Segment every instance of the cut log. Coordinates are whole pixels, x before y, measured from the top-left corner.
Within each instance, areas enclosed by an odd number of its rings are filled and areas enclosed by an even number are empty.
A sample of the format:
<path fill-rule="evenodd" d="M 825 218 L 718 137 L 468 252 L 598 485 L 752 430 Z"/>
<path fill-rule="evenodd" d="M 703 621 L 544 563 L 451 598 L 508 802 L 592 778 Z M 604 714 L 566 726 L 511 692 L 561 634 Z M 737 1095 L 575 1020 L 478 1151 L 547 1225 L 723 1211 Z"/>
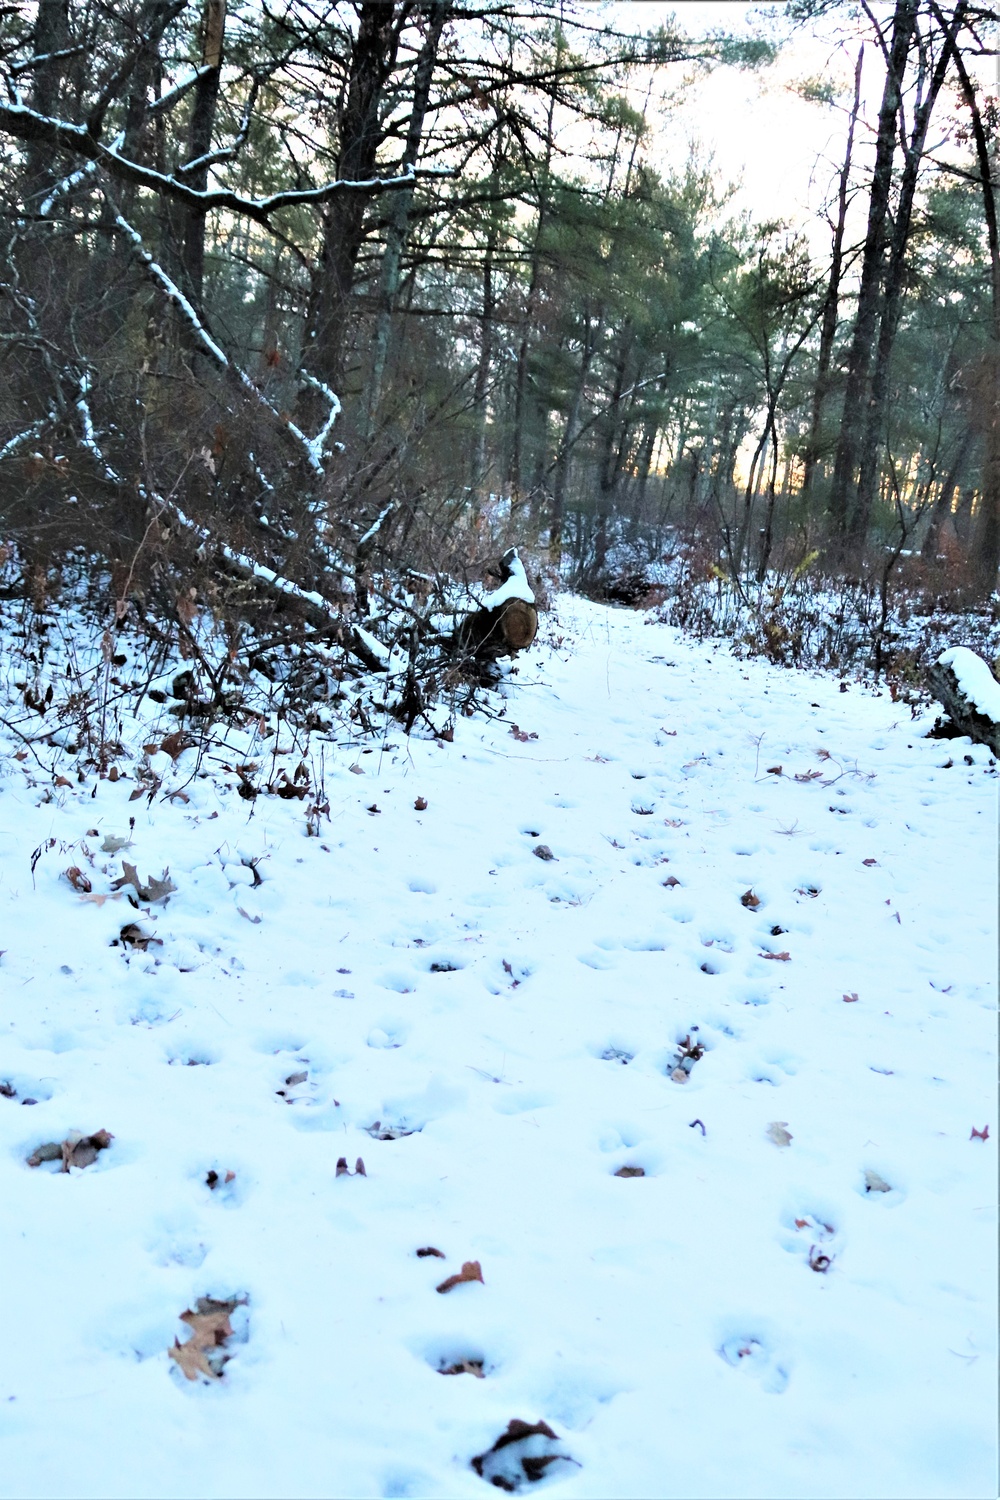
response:
<path fill-rule="evenodd" d="M 500 586 L 483 600 L 482 607 L 464 618 L 456 631 L 456 642 L 462 651 L 482 662 L 495 660 L 498 656 L 511 655 L 530 646 L 537 632 L 538 617 L 531 588 L 516 549 L 511 548 L 504 555 L 494 575 L 500 574 Z"/>
<path fill-rule="evenodd" d="M 481 659 L 513 654 L 530 646 L 537 632 L 537 612 L 534 606 L 521 599 L 508 599 L 496 608 L 478 610 L 464 619 L 459 628 L 459 643 L 464 651 Z"/>
<path fill-rule="evenodd" d="M 1000 756 L 1000 686 L 986 661 L 967 648 L 957 647 L 944 652 L 928 670 L 927 679 L 931 691 L 941 703 L 948 718 L 959 733 L 987 746 L 994 755 Z"/>

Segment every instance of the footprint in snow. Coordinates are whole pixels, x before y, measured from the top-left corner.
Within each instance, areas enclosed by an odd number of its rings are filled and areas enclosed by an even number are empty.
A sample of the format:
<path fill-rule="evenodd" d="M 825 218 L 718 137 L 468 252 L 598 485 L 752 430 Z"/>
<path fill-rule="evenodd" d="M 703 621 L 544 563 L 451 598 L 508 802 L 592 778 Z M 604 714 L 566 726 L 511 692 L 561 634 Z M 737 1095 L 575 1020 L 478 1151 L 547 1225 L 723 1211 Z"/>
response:
<path fill-rule="evenodd" d="M 754 1332 L 733 1332 L 724 1338 L 717 1350 L 720 1356 L 729 1366 L 758 1381 L 764 1391 L 771 1394 L 782 1394 L 789 1383 L 789 1372 L 787 1362 L 779 1360 L 769 1338 L 760 1331 Z"/>
<path fill-rule="evenodd" d="M 782 1214 L 779 1241 L 785 1250 L 800 1257 L 815 1274 L 825 1275 L 830 1272 L 842 1247 L 842 1240 L 838 1233 L 835 1217 L 828 1210 L 814 1206 L 810 1208 L 801 1207 Z"/>

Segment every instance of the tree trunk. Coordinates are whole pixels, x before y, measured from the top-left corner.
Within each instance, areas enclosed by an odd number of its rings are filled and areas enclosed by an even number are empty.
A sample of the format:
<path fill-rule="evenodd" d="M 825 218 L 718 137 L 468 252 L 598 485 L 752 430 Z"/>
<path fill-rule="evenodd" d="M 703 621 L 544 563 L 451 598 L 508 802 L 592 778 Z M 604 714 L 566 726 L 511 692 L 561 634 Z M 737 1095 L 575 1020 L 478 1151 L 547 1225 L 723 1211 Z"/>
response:
<path fill-rule="evenodd" d="M 50 58 L 32 69 L 31 109 L 50 118 L 58 113 L 59 95 L 67 59 L 50 56 L 68 46 L 68 0 L 39 0 L 32 41 L 33 58 Z M 46 143 L 31 141 L 27 146 L 24 194 L 25 200 L 40 199 L 58 178 L 53 166 L 53 148 Z"/>
<path fill-rule="evenodd" d="M 863 43 L 859 51 L 855 71 L 854 99 L 850 116 L 845 158 L 839 181 L 837 221 L 834 230 L 829 281 L 823 308 L 815 385 L 813 395 L 809 435 L 803 457 L 803 494 L 808 498 L 818 457 L 823 410 L 830 385 L 830 367 L 838 323 L 840 285 L 843 266 L 843 245 L 848 204 L 849 175 L 852 162 L 854 137 L 860 105 L 860 93 L 864 48 Z"/>
<path fill-rule="evenodd" d="M 927 531 L 921 550 L 922 560 L 932 565 L 936 562 L 941 529 L 951 512 L 953 499 L 960 485 L 963 471 L 972 436 L 971 430 L 967 428 L 964 432 L 952 467 L 942 485 L 931 514 Z"/>
<path fill-rule="evenodd" d="M 399 289 L 402 255 L 406 240 L 413 188 L 407 186 L 390 197 L 385 249 L 381 266 L 373 347 L 373 362 L 368 384 L 364 436 L 369 443 L 375 429 L 389 349 L 392 315 Z M 415 66 L 411 112 L 401 165 L 403 172 L 416 166 L 441 34 L 451 11 L 450 0 L 433 0 L 426 8 L 427 23 L 425 38 Z"/>
<path fill-rule="evenodd" d="M 978 594 L 988 596 L 994 589 L 1000 564 L 1000 243 L 993 161 L 975 89 L 957 44 L 952 40 L 951 48 L 964 100 L 970 112 L 986 220 L 991 272 L 991 310 L 990 343 L 984 365 L 984 408 L 981 421 L 984 432 L 984 456 L 982 489 L 974 548 L 972 575 L 973 587 Z M 942 27 L 944 23 L 939 6 L 932 0 L 932 10 Z"/>
<path fill-rule="evenodd" d="M 847 534 L 850 493 L 855 484 L 873 342 L 879 310 L 886 228 L 901 90 L 918 9 L 918 0 L 896 0 L 890 49 L 878 123 L 875 166 L 873 175 L 856 319 L 849 356 L 844 402 L 829 507 L 834 533 L 842 540 Z"/>
<path fill-rule="evenodd" d="M 226 15 L 226 0 L 205 0 L 202 25 L 202 71 L 193 89 L 193 104 L 188 137 L 188 163 L 199 162 L 210 153 L 220 90 Z M 196 207 L 185 210 L 183 225 L 182 260 L 188 290 L 196 307 L 201 308 L 203 301 L 206 215 Z M 185 174 L 186 183 L 197 191 L 205 191 L 208 184 L 209 167 L 206 163 Z"/>
<path fill-rule="evenodd" d="M 364 218 L 368 200 L 364 193 L 354 192 L 339 195 L 325 207 L 321 256 L 312 282 L 303 362 L 311 374 L 333 388 L 340 384 L 343 372 L 349 301 L 353 287 L 355 268 L 364 237 Z M 367 180 L 374 175 L 381 138 L 380 115 L 386 84 L 395 62 L 400 30 L 408 5 L 365 0 L 358 6 L 359 30 L 352 48 L 346 101 L 340 119 L 340 146 L 337 165 L 338 178 L 350 181 Z M 305 418 L 317 407 L 316 394 L 307 390 L 300 400 Z"/>
<path fill-rule="evenodd" d="M 947 72 L 950 54 L 966 9 L 966 0 L 958 0 L 926 93 L 915 110 L 910 139 L 905 145 L 905 159 L 898 201 L 894 214 L 875 362 L 860 451 L 860 469 L 856 501 L 848 520 L 848 534 L 851 547 L 861 549 L 867 537 L 873 500 L 877 489 L 880 445 L 884 427 L 889 381 L 891 355 L 901 315 L 904 278 L 914 198 L 931 116 Z"/>

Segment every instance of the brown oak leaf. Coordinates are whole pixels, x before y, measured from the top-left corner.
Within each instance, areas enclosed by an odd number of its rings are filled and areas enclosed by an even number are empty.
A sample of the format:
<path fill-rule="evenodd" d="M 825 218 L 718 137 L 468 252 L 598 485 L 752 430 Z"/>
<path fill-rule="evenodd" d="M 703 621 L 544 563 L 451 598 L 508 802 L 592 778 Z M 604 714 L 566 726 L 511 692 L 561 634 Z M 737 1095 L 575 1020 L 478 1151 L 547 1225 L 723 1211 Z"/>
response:
<path fill-rule="evenodd" d="M 773 952 L 763 952 L 759 955 L 765 959 L 776 961 L 790 961 L 791 957 L 789 951 Z"/>
<path fill-rule="evenodd" d="M 237 1299 L 223 1300 L 199 1298 L 193 1311 L 189 1309 L 180 1315 L 180 1320 L 192 1328 L 191 1336 L 183 1345 L 175 1338 L 174 1345 L 168 1351 L 169 1356 L 177 1362 L 188 1380 L 194 1381 L 201 1376 L 213 1382 L 221 1379 L 223 1367 L 229 1356 L 220 1352 L 234 1331 L 229 1317 L 238 1304 Z"/>
<path fill-rule="evenodd" d="M 760 899 L 751 888 L 744 892 L 740 899 L 741 903 L 745 908 L 756 910 L 761 904 Z"/>
<path fill-rule="evenodd" d="M 988 1124 L 984 1126 L 982 1132 L 973 1127 L 970 1136 L 970 1140 L 975 1139 L 986 1141 L 989 1136 Z"/>
<path fill-rule="evenodd" d="M 438 1293 L 446 1293 L 458 1285 L 465 1282 L 478 1282 L 484 1285 L 480 1262 L 476 1261 L 467 1261 L 463 1263 L 461 1271 L 447 1278 L 436 1289 Z"/>

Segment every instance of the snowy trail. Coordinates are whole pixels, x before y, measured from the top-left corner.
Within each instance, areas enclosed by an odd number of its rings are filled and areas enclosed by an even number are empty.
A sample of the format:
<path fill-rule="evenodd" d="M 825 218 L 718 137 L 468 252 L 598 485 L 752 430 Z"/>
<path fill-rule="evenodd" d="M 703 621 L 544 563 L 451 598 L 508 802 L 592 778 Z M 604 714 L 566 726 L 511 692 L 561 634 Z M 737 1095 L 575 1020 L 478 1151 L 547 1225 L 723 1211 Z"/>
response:
<path fill-rule="evenodd" d="M 329 820 L 309 839 L 302 802 L 239 798 L 232 774 L 190 780 L 195 752 L 154 764 L 190 800 L 129 802 L 132 779 L 58 788 L 49 802 L 8 753 L 0 786 L 0 1075 L 17 1097 L 0 1099 L 5 1240 L 0 1494 L 22 1496 L 470 1496 L 488 1493 L 470 1466 L 516 1418 L 549 1423 L 559 1439 L 527 1441 L 565 1455 L 523 1488 L 574 1497 L 981 1497 L 995 1493 L 996 770 L 982 746 L 920 739 L 931 719 L 834 679 L 744 663 L 631 613 L 561 600 L 562 650 L 530 653 L 510 687 L 506 720 L 461 720 L 453 744 L 418 741 L 324 750 Z M 197 1298 L 247 1296 L 222 1382 L 188 1382 L 166 1354 Z M 168 867 L 177 892 L 147 915 L 116 899 L 85 901 L 62 873 L 75 864 L 109 897 L 124 856 L 144 880 Z M 28 1153 L 72 1130 L 113 1132 L 114 1143 L 82 1172 L 24 1165 Z M 130 920 L 160 940 L 143 952 L 108 946 Z M 434 1291 L 473 1259 L 484 1280 Z M 368 1176 L 335 1176 L 337 1158 L 361 1157 Z M 250 737 L 232 734 L 232 764 L 255 755 Z M 128 836 L 131 848 L 100 854 L 104 835 Z M 439 1370 L 482 1361 L 485 1378 Z"/>

